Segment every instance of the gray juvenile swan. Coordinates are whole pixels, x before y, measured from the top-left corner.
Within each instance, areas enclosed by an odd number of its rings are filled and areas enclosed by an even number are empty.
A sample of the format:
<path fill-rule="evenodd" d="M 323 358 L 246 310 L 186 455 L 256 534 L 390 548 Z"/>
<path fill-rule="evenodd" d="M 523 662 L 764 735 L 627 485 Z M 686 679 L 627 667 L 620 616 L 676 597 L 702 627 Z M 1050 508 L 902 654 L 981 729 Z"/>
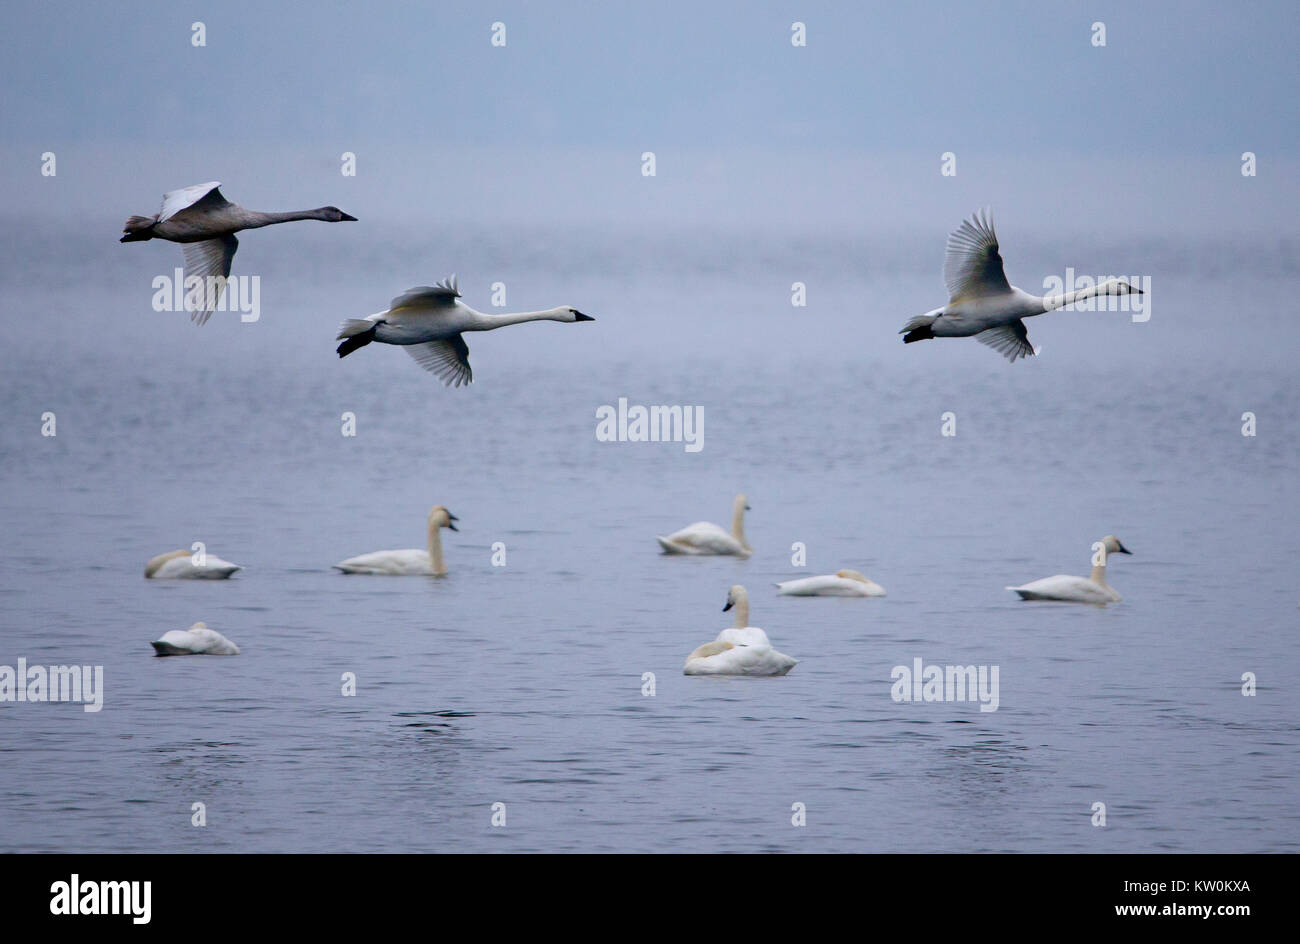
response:
<path fill-rule="evenodd" d="M 991 216 L 986 210 L 962 223 L 948 238 L 944 268 L 944 277 L 950 296 L 949 304 L 911 319 L 900 331 L 906 344 L 938 337 L 972 337 L 1002 354 L 1011 361 L 1036 354 L 1022 319 L 1055 310 L 1094 296 L 1120 296 L 1132 293 L 1143 294 L 1141 290 L 1120 279 L 1107 279 L 1096 285 L 1075 291 L 1044 297 L 1034 296 L 1008 283 Z"/>
<path fill-rule="evenodd" d="M 356 221 L 354 217 L 332 206 L 303 211 L 267 212 L 249 210 L 227 201 L 219 191 L 220 183 L 214 181 L 165 193 L 159 213 L 151 217 L 132 215 L 127 219 L 120 242 L 143 241 L 158 238 L 183 244 L 186 281 L 196 276 L 202 279 L 205 290 L 210 278 L 220 278 L 215 292 L 206 292 L 203 310 L 192 311 L 191 319 L 201 326 L 209 319 L 224 289 L 224 279 L 229 276 L 233 257 L 238 247 L 235 232 L 295 220 L 320 220 L 329 222 Z"/>
<path fill-rule="evenodd" d="M 568 323 L 596 320 L 566 305 L 540 311 L 494 314 L 478 312 L 461 302 L 455 275 L 435 285 L 415 287 L 393 299 L 388 310 L 360 319 L 347 319 L 342 322 L 336 340 L 344 342 L 335 349 L 340 359 L 372 342 L 401 345 L 421 367 L 435 374 L 445 385 L 458 387 L 472 382 L 472 369 L 468 360 L 468 346 L 462 336 L 463 332 L 484 331 L 531 321 L 547 320 Z"/>

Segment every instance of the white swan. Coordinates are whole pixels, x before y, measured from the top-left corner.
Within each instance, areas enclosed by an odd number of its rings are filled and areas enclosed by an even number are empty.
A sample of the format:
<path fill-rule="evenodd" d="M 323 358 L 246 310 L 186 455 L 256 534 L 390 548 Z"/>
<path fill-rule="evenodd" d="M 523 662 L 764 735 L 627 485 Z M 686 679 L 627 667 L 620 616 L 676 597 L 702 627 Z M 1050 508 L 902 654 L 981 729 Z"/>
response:
<path fill-rule="evenodd" d="M 688 656 L 683 669 L 685 675 L 725 675 L 784 676 L 797 664 L 798 660 L 774 650 L 766 634 L 761 628 L 748 626 L 749 608 L 747 593 L 743 586 L 735 585 L 729 591 L 723 612 L 736 607 L 734 627 L 722 630 L 715 641 L 698 647 Z"/>
<path fill-rule="evenodd" d="M 144 241 L 157 238 L 181 243 L 185 260 L 185 277 L 187 284 L 192 277 L 202 278 L 205 291 L 204 305 L 191 313 L 192 320 L 200 326 L 209 319 L 224 289 L 238 243 L 234 232 L 295 220 L 356 221 L 353 217 L 332 206 L 303 211 L 275 212 L 252 211 L 227 201 L 219 191 L 220 183 L 214 181 L 165 193 L 160 211 L 153 217 L 131 215 L 127 220 L 120 242 Z M 207 292 L 208 285 L 214 285 L 215 291 Z"/>
<path fill-rule="evenodd" d="M 993 348 L 1013 362 L 1036 353 L 1029 341 L 1023 319 L 1061 308 L 1080 300 L 1099 295 L 1126 295 L 1143 291 L 1120 279 L 1107 279 L 1092 287 L 1062 294 L 1044 297 L 1034 296 L 1008 283 L 991 217 L 986 211 L 961 224 L 948 238 L 944 276 L 950 295 L 949 304 L 911 319 L 900 332 L 908 343 L 939 337 L 974 337 L 980 342 Z"/>
<path fill-rule="evenodd" d="M 243 568 L 210 554 L 204 553 L 202 566 L 194 563 L 194 554 L 185 550 L 175 550 L 155 556 L 147 562 L 143 575 L 148 579 L 226 579 Z"/>
<path fill-rule="evenodd" d="M 1017 592 L 1023 600 L 1042 600 L 1085 603 L 1102 605 L 1122 600 L 1120 595 L 1107 584 L 1105 575 L 1107 555 L 1113 553 L 1131 554 L 1114 535 L 1108 535 L 1094 546 L 1093 567 L 1089 577 L 1058 575 L 1033 581 L 1022 586 L 1005 588 Z"/>
<path fill-rule="evenodd" d="M 236 645 L 221 634 L 208 628 L 202 621 L 194 623 L 188 630 L 172 630 L 165 633 L 162 638 L 151 643 L 157 656 L 189 655 L 194 654 L 237 655 L 241 652 Z"/>
<path fill-rule="evenodd" d="M 446 574 L 439 529 L 446 527 L 453 531 L 458 531 L 454 523 L 458 518 L 450 513 L 444 506 L 438 505 L 430 510 L 427 520 L 427 550 L 411 549 L 378 551 L 350 558 L 332 566 L 347 574 L 402 576 L 414 575 L 425 576 L 441 576 Z"/>
<path fill-rule="evenodd" d="M 360 319 L 347 319 L 342 322 L 336 340 L 344 341 L 336 349 L 340 359 L 373 341 L 403 346 L 420 366 L 438 376 L 446 386 L 458 386 L 472 382 L 472 370 L 468 361 L 468 347 L 462 336 L 463 332 L 484 331 L 525 322 L 547 320 L 569 323 L 596 320 L 570 307 L 565 306 L 539 311 L 502 314 L 488 314 L 477 311 L 461 302 L 455 275 L 433 286 L 416 287 L 393 299 L 388 310 Z"/>
<path fill-rule="evenodd" d="M 783 595 L 802 596 L 884 597 L 886 594 L 883 588 L 857 571 L 844 569 L 832 575 L 819 575 L 777 583 L 779 593 Z"/>
<path fill-rule="evenodd" d="M 747 557 L 753 552 L 745 537 L 743 526 L 744 511 L 751 510 L 744 493 L 736 495 L 733 504 L 732 531 L 729 533 L 717 525 L 710 522 L 697 522 L 666 536 L 656 537 L 665 554 L 706 555 L 733 555 Z"/>

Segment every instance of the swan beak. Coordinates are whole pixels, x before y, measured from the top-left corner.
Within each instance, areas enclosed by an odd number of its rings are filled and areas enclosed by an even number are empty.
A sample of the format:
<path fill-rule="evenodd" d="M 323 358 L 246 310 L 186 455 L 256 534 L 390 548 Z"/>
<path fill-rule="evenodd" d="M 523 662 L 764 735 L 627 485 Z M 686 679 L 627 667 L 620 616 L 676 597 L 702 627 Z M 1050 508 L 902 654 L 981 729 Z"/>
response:
<path fill-rule="evenodd" d="M 596 320 L 592 317 L 575 310 L 575 321 L 581 322 L 582 321 L 592 321 Z"/>
<path fill-rule="evenodd" d="M 458 529 L 454 523 L 449 521 L 448 528 L 453 531 L 458 531 Z"/>
<path fill-rule="evenodd" d="M 1120 554 L 1121 553 L 1131 556 L 1132 552 L 1130 551 L 1122 545 L 1118 549 Z"/>
<path fill-rule="evenodd" d="M 341 217 L 340 221 L 357 221 L 357 218 L 346 213 L 341 213 Z"/>
<path fill-rule="evenodd" d="M 722 611 L 727 612 L 734 604 L 729 600 L 724 606 Z"/>

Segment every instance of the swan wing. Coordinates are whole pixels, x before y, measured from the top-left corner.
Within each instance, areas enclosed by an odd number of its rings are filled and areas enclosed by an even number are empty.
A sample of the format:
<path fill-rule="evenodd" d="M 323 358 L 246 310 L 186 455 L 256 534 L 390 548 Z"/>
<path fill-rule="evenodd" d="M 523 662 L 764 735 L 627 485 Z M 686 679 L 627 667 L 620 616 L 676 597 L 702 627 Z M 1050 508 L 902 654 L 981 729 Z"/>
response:
<path fill-rule="evenodd" d="M 742 554 L 744 549 L 731 533 L 710 522 L 697 522 L 689 526 L 660 539 L 661 543 L 665 541 L 679 549 L 679 552 L 713 554 Z"/>
<path fill-rule="evenodd" d="M 757 627 L 747 627 L 739 628 L 731 627 L 721 631 L 715 641 L 730 643 L 737 647 L 770 648 L 771 644 L 765 631 Z"/>
<path fill-rule="evenodd" d="M 1009 324 L 986 329 L 975 335 L 976 340 L 997 351 L 1013 362 L 1018 358 L 1032 356 L 1037 352 L 1027 338 L 1027 330 L 1022 320 L 1017 319 Z"/>
<path fill-rule="evenodd" d="M 1011 293 L 1011 287 L 1006 278 L 991 217 L 987 210 L 964 222 L 948 236 L 944 268 L 944 279 L 950 295 L 950 304 L 978 297 Z"/>
<path fill-rule="evenodd" d="M 211 209 L 231 205 L 219 191 L 220 183 L 215 181 L 174 190 L 165 194 L 156 222 L 164 222 L 183 210 L 191 208 L 202 209 Z"/>
<path fill-rule="evenodd" d="M 472 383 L 472 370 L 468 361 L 468 347 L 460 333 L 449 338 L 412 345 L 405 345 L 406 352 L 423 368 L 435 374 L 445 385 L 458 387 Z"/>
<path fill-rule="evenodd" d="M 199 326 L 205 324 L 215 309 L 225 289 L 225 280 L 229 275 L 233 258 L 238 246 L 238 240 L 232 233 L 209 240 L 182 244 L 185 261 L 185 277 L 187 284 L 191 277 L 199 277 L 202 281 L 202 303 L 191 311 L 191 319 Z M 213 283 L 208 280 L 219 277 L 220 281 Z M 210 292 L 209 285 L 216 289 Z"/>
<path fill-rule="evenodd" d="M 460 297 L 457 284 L 456 275 L 452 276 L 432 286 L 417 286 L 409 289 L 393 299 L 390 305 L 390 311 L 407 308 L 443 308 L 453 306 L 456 298 Z"/>
<path fill-rule="evenodd" d="M 1055 575 L 1037 580 L 1020 586 L 1006 588 L 1018 593 L 1023 600 L 1051 600 L 1068 602 L 1099 603 L 1112 602 L 1114 598 L 1107 590 L 1085 577 L 1066 575 Z"/>

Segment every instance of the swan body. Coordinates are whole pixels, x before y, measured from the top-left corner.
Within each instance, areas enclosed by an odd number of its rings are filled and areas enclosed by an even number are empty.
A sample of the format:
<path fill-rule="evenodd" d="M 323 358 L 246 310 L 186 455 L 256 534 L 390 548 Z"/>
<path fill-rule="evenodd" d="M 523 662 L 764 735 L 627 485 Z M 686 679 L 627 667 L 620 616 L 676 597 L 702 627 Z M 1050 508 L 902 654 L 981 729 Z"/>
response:
<path fill-rule="evenodd" d="M 949 304 L 911 319 L 902 329 L 905 344 L 937 337 L 973 337 L 1013 361 L 1036 354 L 1036 350 L 1029 341 L 1023 319 L 1043 314 L 1098 295 L 1142 294 L 1142 290 L 1120 279 L 1106 279 L 1096 285 L 1075 291 L 1051 296 L 1035 296 L 1009 284 L 1005 274 L 992 219 L 987 210 L 963 222 L 948 238 L 944 269 L 944 276 L 950 296 Z"/>
<path fill-rule="evenodd" d="M 748 626 L 749 610 L 747 593 L 743 586 L 736 585 L 730 589 L 724 611 L 736 608 L 735 625 L 722 631 L 714 641 L 700 646 L 689 655 L 684 666 L 684 674 L 690 676 L 725 675 L 762 676 L 784 676 L 797 664 L 798 660 L 774 650 L 767 635 L 761 628 Z"/>
<path fill-rule="evenodd" d="M 207 654 L 214 655 L 239 655 L 239 647 L 219 633 L 208 628 L 202 621 L 194 623 L 188 630 L 170 630 L 158 640 L 151 643 L 158 656 Z"/>
<path fill-rule="evenodd" d="M 856 571 L 850 570 L 839 570 L 835 574 L 814 576 L 787 581 L 776 584 L 779 593 L 784 595 L 801 596 L 882 597 L 886 595 L 883 587 Z"/>
<path fill-rule="evenodd" d="M 1093 568 L 1090 577 L 1056 575 L 1036 580 L 1023 585 L 1005 588 L 1019 594 L 1022 600 L 1073 602 L 1100 605 L 1121 601 L 1121 596 L 1107 584 L 1105 575 L 1107 555 L 1114 553 L 1131 554 L 1116 537 L 1110 535 L 1094 546 Z"/>
<path fill-rule="evenodd" d="M 750 509 L 746 496 L 740 493 L 733 501 L 733 521 L 731 533 L 710 522 L 697 522 L 666 536 L 660 536 L 656 538 L 665 554 L 700 555 L 730 555 L 748 557 L 753 552 L 745 537 L 743 526 L 744 512 Z"/>
<path fill-rule="evenodd" d="M 474 310 L 461 301 L 455 275 L 435 285 L 412 288 L 392 300 L 389 309 L 358 319 L 344 319 L 335 340 L 343 341 L 336 350 L 340 359 L 371 342 L 401 345 L 421 367 L 435 374 L 445 385 L 458 387 L 472 382 L 472 370 L 468 360 L 468 347 L 463 337 L 466 332 L 493 330 L 504 326 L 543 320 L 571 323 L 596 320 L 567 305 L 540 311 L 490 315 Z"/>
<path fill-rule="evenodd" d="M 438 505 L 430 510 L 427 521 L 427 550 L 409 549 L 377 551 L 350 558 L 332 566 L 346 574 L 393 576 L 442 576 L 446 574 L 439 529 L 446 527 L 453 531 L 458 531 L 454 523 L 458 518 L 450 513 L 444 506 Z"/>
<path fill-rule="evenodd" d="M 193 563 L 193 553 L 185 550 L 174 550 L 154 557 L 146 565 L 144 576 L 148 579 L 227 579 L 243 568 L 210 554 L 204 554 L 204 563 L 201 567 Z"/>
<path fill-rule="evenodd" d="M 213 181 L 165 193 L 159 213 L 150 217 L 132 215 L 127 219 L 120 242 L 144 241 L 156 238 L 181 243 L 185 260 L 185 277 L 187 284 L 192 277 L 202 278 L 204 287 L 210 285 L 209 279 L 218 279 L 215 292 L 207 292 L 203 308 L 192 311 L 191 318 L 197 325 L 204 325 L 212 314 L 224 288 L 238 244 L 235 232 L 296 220 L 320 220 L 330 222 L 355 221 L 353 217 L 332 206 L 303 211 L 273 212 L 252 211 L 227 201 L 219 191 L 220 183 Z"/>

